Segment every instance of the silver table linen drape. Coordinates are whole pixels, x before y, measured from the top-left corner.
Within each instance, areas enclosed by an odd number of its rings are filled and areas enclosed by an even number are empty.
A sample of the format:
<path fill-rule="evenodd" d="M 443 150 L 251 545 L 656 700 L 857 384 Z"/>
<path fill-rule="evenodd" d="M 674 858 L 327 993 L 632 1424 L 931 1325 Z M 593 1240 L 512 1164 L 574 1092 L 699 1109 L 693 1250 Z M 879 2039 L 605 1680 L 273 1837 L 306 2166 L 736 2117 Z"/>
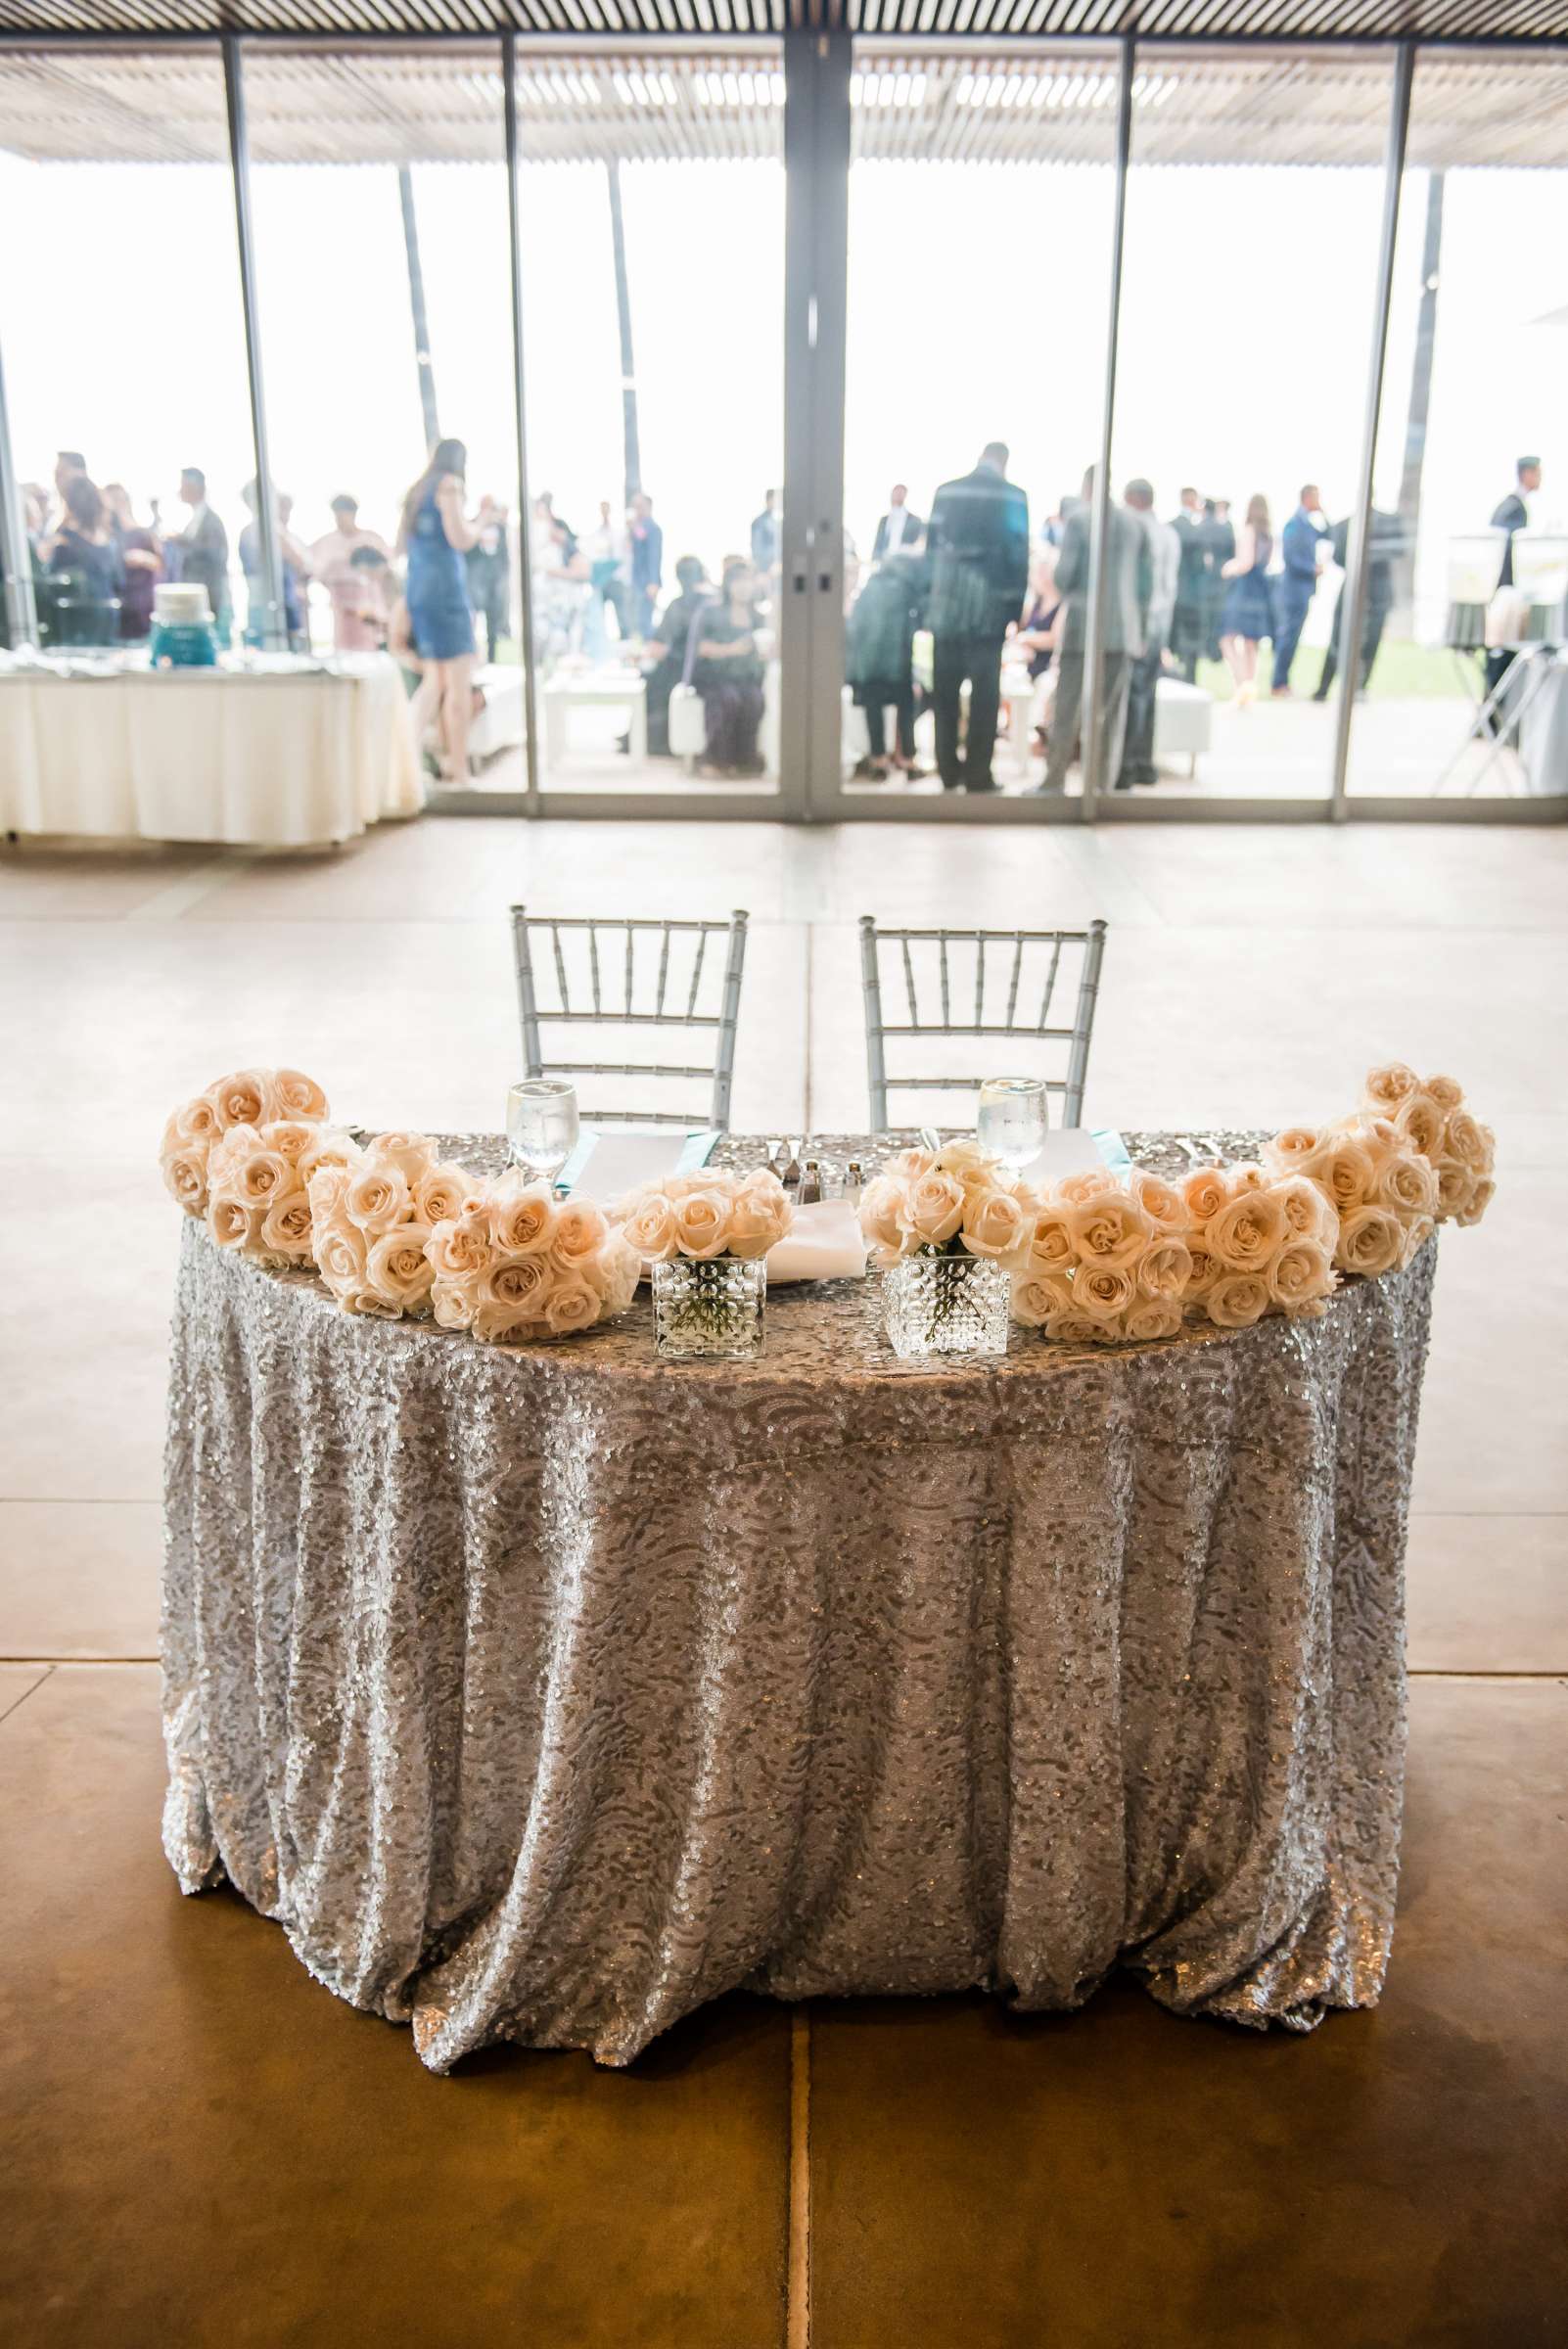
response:
<path fill-rule="evenodd" d="M 872 1282 L 775 1291 L 760 1361 L 660 1365 L 645 1296 L 621 1324 L 546 1348 L 490 1350 L 429 1325 L 346 1318 L 310 1274 L 271 1274 L 225 1256 L 188 1222 L 179 1268 L 166 1469 L 164 1850 L 187 1893 L 228 1878 L 341 1998 L 412 2027 L 424 2062 L 439 2072 L 490 2040 L 584 2048 L 619 2065 L 701 2003 L 741 1984 L 782 1996 L 994 1988 L 1022 2009 L 1075 2006 L 1120 1962 L 1170 2008 L 1308 2030 L 1327 2008 L 1376 2002 L 1392 1939 L 1404 1752 L 1403 1553 L 1435 1247 L 1400 1275 L 1347 1285 L 1321 1319 L 1086 1353 L 1019 1333 L 998 1363 L 900 1365 L 881 1341 Z"/>

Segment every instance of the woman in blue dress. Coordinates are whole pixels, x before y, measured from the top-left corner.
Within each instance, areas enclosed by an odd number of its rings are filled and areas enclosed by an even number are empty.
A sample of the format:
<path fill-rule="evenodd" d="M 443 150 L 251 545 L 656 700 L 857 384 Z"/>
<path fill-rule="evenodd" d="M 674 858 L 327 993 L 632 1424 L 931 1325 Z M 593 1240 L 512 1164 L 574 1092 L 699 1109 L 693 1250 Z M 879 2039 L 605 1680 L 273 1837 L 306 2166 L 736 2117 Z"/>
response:
<path fill-rule="evenodd" d="M 1221 650 L 1234 681 L 1234 699 L 1238 708 L 1246 708 L 1255 698 L 1259 643 L 1273 635 L 1272 600 L 1268 576 L 1273 550 L 1268 502 L 1261 493 L 1249 499 L 1245 522 L 1237 532 L 1234 556 L 1222 566 L 1222 576 L 1229 582 L 1221 619 Z"/>
<path fill-rule="evenodd" d="M 413 647 L 423 665 L 422 680 L 412 706 L 416 738 L 420 742 L 434 717 L 440 745 L 439 771 L 447 781 L 466 782 L 469 773 L 468 741 L 471 723 L 476 644 L 465 556 L 478 542 L 480 531 L 464 515 L 465 445 L 448 438 L 438 442 L 427 469 L 411 486 L 404 501 L 397 544 L 407 563 L 404 596 Z"/>

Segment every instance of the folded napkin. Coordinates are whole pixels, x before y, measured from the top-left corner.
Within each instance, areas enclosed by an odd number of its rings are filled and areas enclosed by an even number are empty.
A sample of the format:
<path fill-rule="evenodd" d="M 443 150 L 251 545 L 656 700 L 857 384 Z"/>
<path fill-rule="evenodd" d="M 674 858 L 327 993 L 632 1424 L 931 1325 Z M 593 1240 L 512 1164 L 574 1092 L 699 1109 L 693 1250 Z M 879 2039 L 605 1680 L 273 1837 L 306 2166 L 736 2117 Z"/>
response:
<path fill-rule="evenodd" d="M 867 1249 L 858 1221 L 857 1203 L 849 1199 L 837 1199 L 797 1207 L 792 1231 L 769 1251 L 766 1260 L 768 1288 L 797 1282 L 865 1276 Z M 643 1276 L 647 1280 L 650 1268 L 645 1263 Z"/>
<path fill-rule="evenodd" d="M 769 1251 L 766 1261 L 769 1287 L 792 1282 L 864 1276 L 867 1249 L 858 1221 L 857 1203 L 845 1197 L 797 1207 L 792 1231 Z"/>

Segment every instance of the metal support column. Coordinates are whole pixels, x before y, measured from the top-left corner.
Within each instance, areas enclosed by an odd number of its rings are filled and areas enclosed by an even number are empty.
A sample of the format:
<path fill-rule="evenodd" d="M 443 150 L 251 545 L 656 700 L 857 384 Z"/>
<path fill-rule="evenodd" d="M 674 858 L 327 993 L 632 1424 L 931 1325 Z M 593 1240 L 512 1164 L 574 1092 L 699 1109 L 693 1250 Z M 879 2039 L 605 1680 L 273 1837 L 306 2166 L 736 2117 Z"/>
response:
<path fill-rule="evenodd" d="M 503 77 L 518 492 L 517 543 L 520 567 L 519 597 L 526 740 L 525 751 L 528 814 L 539 812 L 538 738 L 531 556 L 531 513 L 527 453 L 523 269 L 520 201 L 516 34 L 509 30 L 502 35 Z"/>
<path fill-rule="evenodd" d="M 397 166 L 398 193 L 403 231 L 421 411 L 427 450 L 433 451 L 440 436 L 438 403 L 432 360 L 411 168 L 407 163 Z"/>
<path fill-rule="evenodd" d="M 243 75 L 242 41 L 238 34 L 223 34 L 221 44 L 235 208 L 240 283 L 244 323 L 256 484 L 255 522 L 263 596 L 259 633 L 266 649 L 286 649 L 288 640 L 281 550 L 268 451 L 251 203 L 250 162 Z"/>
<path fill-rule="evenodd" d="M 9 643 L 12 648 L 37 644 L 38 632 L 30 549 L 19 479 L 15 467 L 5 391 L 3 363 L 0 363 L 0 583 Z"/>
<path fill-rule="evenodd" d="M 1127 193 L 1130 147 L 1134 41 L 1120 41 L 1113 220 L 1109 279 L 1109 313 L 1104 367 L 1102 423 L 1091 522 L 1090 575 L 1082 705 L 1082 820 L 1093 821 L 1100 790 L 1114 786 L 1116 778 L 1100 775 L 1104 735 L 1101 680 L 1108 569 L 1104 559 L 1108 530 Z"/>
<path fill-rule="evenodd" d="M 1331 807 L 1334 822 L 1346 819 L 1348 767 L 1352 720 L 1360 672 L 1360 651 L 1366 605 L 1373 484 L 1413 70 L 1414 45 L 1408 38 L 1398 43 L 1385 158 L 1385 180 L 1372 340 L 1369 353 L 1363 437 L 1357 499 L 1348 545 L 1348 573 L 1342 603 L 1338 657 L 1338 693 Z"/>
<path fill-rule="evenodd" d="M 785 459 L 782 517 L 780 641 L 784 683 L 780 732 L 781 807 L 784 820 L 807 820 L 832 808 L 841 783 L 845 576 L 843 476 L 846 377 L 847 247 L 851 126 L 852 36 L 802 28 L 783 34 L 785 91 L 784 151 L 786 168 L 785 336 Z"/>

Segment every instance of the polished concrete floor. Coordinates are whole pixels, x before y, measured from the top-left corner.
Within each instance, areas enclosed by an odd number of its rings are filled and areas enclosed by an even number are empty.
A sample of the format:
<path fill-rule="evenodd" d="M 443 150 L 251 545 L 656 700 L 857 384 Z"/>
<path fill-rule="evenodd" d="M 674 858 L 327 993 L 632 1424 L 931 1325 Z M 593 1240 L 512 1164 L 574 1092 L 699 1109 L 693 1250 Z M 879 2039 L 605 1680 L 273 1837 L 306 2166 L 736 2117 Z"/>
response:
<path fill-rule="evenodd" d="M 0 857 L 0 1184 L 13 1236 L 0 1468 L 0 2339 L 38 2344 L 484 2342 L 734 2349 L 1314 2349 L 1561 2342 L 1568 2330 L 1568 2034 L 1561 2019 L 1568 1948 L 1568 1266 L 1552 1240 L 1567 1134 L 1568 834 L 1537 830 L 790 831 L 455 820 L 386 830 L 335 857 L 10 852 Z M 504 910 L 519 896 L 544 910 L 753 911 L 734 1119 L 769 1131 L 865 1121 L 853 919 L 1112 924 L 1088 1108 L 1097 1125 L 1271 1124 L 1345 1107 L 1367 1060 L 1397 1054 L 1458 1074 L 1499 1132 L 1501 1191 L 1485 1227 L 1445 1237 L 1411 1537 L 1409 1803 L 1400 1923 L 1385 2002 L 1297 2041 L 1176 2021 L 1118 1983 L 1078 2016 L 1014 2018 L 984 2000 L 821 2005 L 801 2016 L 740 1997 L 689 2021 L 623 2075 L 573 2054 L 493 2053 L 436 2081 L 401 2032 L 350 2012 L 305 1976 L 278 1932 L 226 1894 L 182 1903 L 158 1850 L 157 1559 L 162 1357 L 177 1222 L 151 1163 L 165 1108 L 226 1067 L 274 1058 L 309 1066 L 352 1118 L 431 1127 L 492 1124 L 517 1056 Z"/>

